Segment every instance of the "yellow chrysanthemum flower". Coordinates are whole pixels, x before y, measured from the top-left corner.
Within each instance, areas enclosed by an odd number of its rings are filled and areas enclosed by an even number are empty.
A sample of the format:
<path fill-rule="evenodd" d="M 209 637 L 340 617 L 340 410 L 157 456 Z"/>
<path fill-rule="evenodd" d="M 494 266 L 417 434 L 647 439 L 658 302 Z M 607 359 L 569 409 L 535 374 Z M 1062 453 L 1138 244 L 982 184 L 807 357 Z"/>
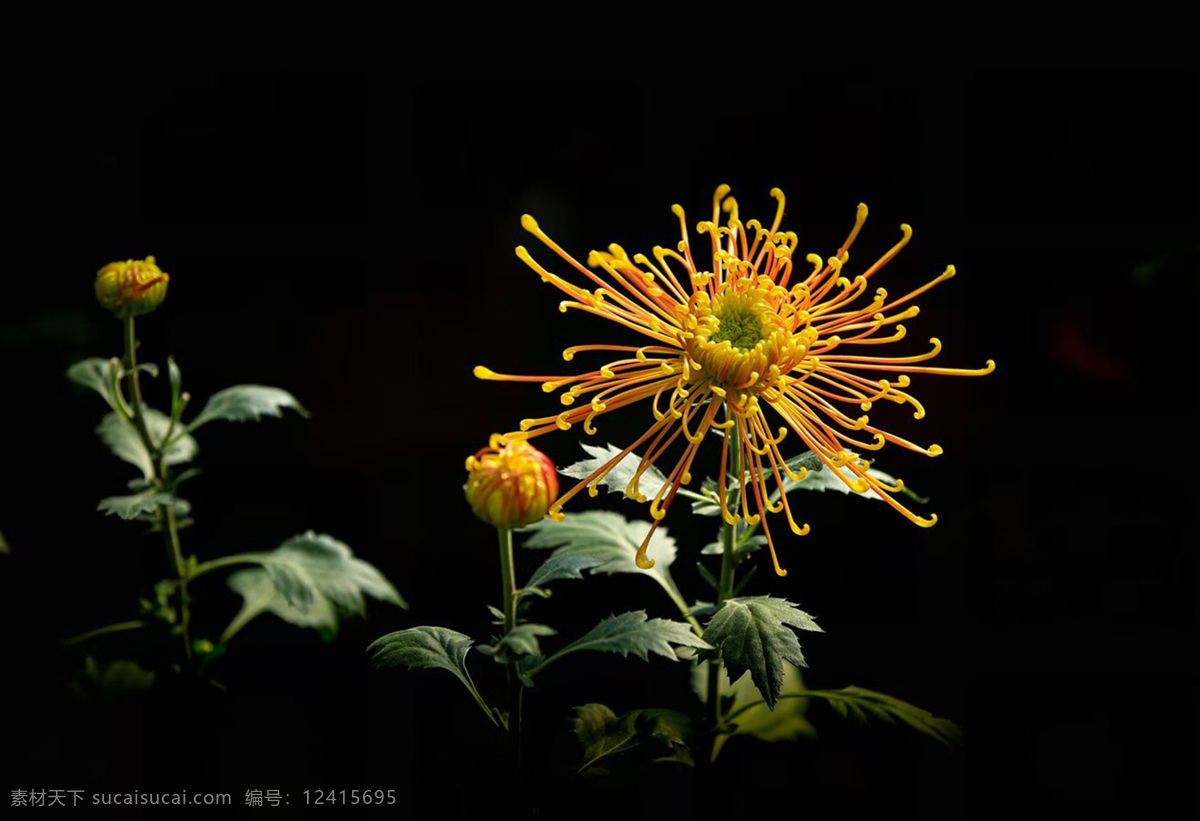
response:
<path fill-rule="evenodd" d="M 141 315 L 153 311 L 165 298 L 170 277 L 158 267 L 153 256 L 149 256 L 142 260 L 129 259 L 123 262 L 113 262 L 106 265 L 98 272 L 94 287 L 97 298 L 101 305 L 119 317 Z"/>
<path fill-rule="evenodd" d="M 778 206 L 770 228 L 753 219 L 743 223 L 729 186 L 721 185 L 714 194 L 712 220 L 698 223 L 696 230 L 711 241 L 711 269 L 703 272 L 695 261 L 683 209 L 672 205 L 683 235 L 677 251 L 655 246 L 652 261 L 643 254 L 628 255 L 618 244 L 588 255 L 586 268 L 548 237 L 529 214 L 522 217 L 522 226 L 594 284 L 590 291 L 545 270 L 522 246 L 515 250 L 521 260 L 568 296 L 559 310 L 575 309 L 610 319 L 651 339 L 647 346 L 581 345 L 563 350 L 566 362 L 582 352 L 605 351 L 624 355 L 596 370 L 565 376 L 514 376 L 476 367 L 480 379 L 542 382 L 544 392 L 560 390 L 565 406 L 589 396 L 589 403 L 549 417 L 522 420 L 517 436 L 534 437 L 578 423 L 591 435 L 596 416 L 648 399 L 656 421 L 643 435 L 558 499 L 548 512 L 560 520 L 562 506 L 586 486 L 594 497 L 599 482 L 630 452 L 650 442 L 625 493 L 646 502 L 638 490 L 639 477 L 682 435 L 687 445 L 649 507 L 655 523 L 638 553 L 638 566 L 653 566 L 644 551 L 680 487 L 691 480 L 691 467 L 704 436 L 713 429 L 735 431 L 741 450 L 739 500 L 730 510 L 726 485 L 732 435 L 722 437 L 719 491 L 724 521 L 763 525 L 776 572 L 784 576 L 764 515 L 782 511 L 793 533 L 805 536 L 810 526 L 797 524 L 781 484 L 805 477 L 789 468 L 778 447 L 789 430 L 855 493 L 873 492 L 916 524 L 931 527 L 938 517 L 920 518 L 893 497 L 903 486 L 879 482 L 858 452 L 878 450 L 889 442 L 931 457 L 943 452 L 937 444 L 924 447 L 873 426 L 865 413 L 879 400 L 912 405 L 919 420 L 925 408 L 907 391 L 911 374 L 984 375 L 995 370 L 992 359 L 980 370 L 918 366 L 940 353 L 941 342 L 931 338 L 932 351 L 915 356 L 848 355 L 852 347 L 888 344 L 906 336 L 901 321 L 918 315 L 911 300 L 955 274 L 953 265 L 929 283 L 896 299 L 880 288 L 866 298 L 869 280 L 909 242 L 913 229 L 901 224 L 901 241 L 853 280 L 843 274 L 850 248 L 867 218 L 867 206 L 859 204 L 853 229 L 836 254 L 824 260 L 814 253 L 804 258 L 813 268 L 805 276 L 793 269 L 799 240 L 793 231 L 779 232 L 786 200 L 780 189 L 770 191 Z M 784 422 L 773 435 L 764 408 L 768 405 Z M 772 502 L 767 483 L 772 476 L 782 491 Z"/>

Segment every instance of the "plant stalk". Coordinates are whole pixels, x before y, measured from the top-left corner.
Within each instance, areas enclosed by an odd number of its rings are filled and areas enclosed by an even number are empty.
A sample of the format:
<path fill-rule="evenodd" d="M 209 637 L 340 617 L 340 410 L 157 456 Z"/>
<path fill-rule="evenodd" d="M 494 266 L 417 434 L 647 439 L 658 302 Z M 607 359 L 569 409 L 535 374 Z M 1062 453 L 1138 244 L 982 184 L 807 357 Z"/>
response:
<path fill-rule="evenodd" d="M 722 527 L 722 554 L 720 574 L 718 580 L 716 607 L 718 609 L 732 596 L 735 583 L 735 574 L 738 558 L 736 554 L 737 546 L 737 525 L 723 520 Z M 721 660 L 716 658 L 709 661 L 707 684 L 707 695 L 708 703 L 713 712 L 713 748 L 714 755 L 716 750 L 716 741 L 728 720 L 723 714 L 723 707 L 720 695 L 720 682 Z M 730 498 L 736 500 L 736 493 L 741 493 L 742 457 L 741 440 L 736 420 L 726 433 L 735 438 L 730 446 L 733 454 L 733 471 L 739 482 L 737 491 L 730 490 Z M 731 506 L 730 499 L 726 499 L 726 507 Z"/>
<path fill-rule="evenodd" d="M 168 476 L 168 468 L 166 464 L 165 445 L 161 447 L 154 443 L 147 426 L 136 355 L 137 342 L 133 315 L 123 317 L 125 357 L 131 397 L 132 420 L 144 447 L 150 459 L 154 485 L 160 490 L 165 487 Z M 190 615 L 186 566 L 182 552 L 174 510 L 168 505 L 158 505 L 158 516 L 168 554 L 180 586 L 180 624 L 186 659 L 190 665 L 192 653 L 189 633 Z"/>
<path fill-rule="evenodd" d="M 498 528 L 502 589 L 503 594 L 504 634 L 509 635 L 517 625 L 517 589 L 515 581 L 512 529 L 502 527 Z M 519 776 L 521 769 L 521 732 L 523 697 L 524 688 L 519 679 L 516 661 L 507 664 L 508 696 L 509 713 L 507 727 L 510 754 L 513 766 Z"/>

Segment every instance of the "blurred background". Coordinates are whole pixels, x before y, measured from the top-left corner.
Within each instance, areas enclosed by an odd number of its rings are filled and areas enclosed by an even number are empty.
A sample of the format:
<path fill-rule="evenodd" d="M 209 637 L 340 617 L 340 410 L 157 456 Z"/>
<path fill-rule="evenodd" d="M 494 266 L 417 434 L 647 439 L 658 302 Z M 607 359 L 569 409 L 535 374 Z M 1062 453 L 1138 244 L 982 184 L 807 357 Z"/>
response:
<path fill-rule="evenodd" d="M 938 335 L 943 366 L 999 365 L 986 379 L 914 378 L 928 417 L 880 407 L 873 423 L 946 450 L 939 460 L 885 448 L 876 463 L 928 498 L 940 524 L 920 530 L 881 504 L 832 494 L 795 495 L 812 535 L 780 538 L 786 580 L 760 571 L 756 590 L 800 603 L 828 632 L 803 637 L 810 687 L 862 686 L 895 695 L 966 726 L 967 748 L 953 754 L 906 730 L 849 728 L 821 705 L 809 710 L 819 739 L 785 746 L 734 738 L 721 756 L 743 794 L 722 807 L 691 771 L 668 767 L 602 780 L 572 780 L 571 706 L 597 700 L 617 710 L 694 704 L 684 664 L 577 655 L 528 698 L 531 756 L 553 776 L 533 789 L 545 818 L 576 804 L 633 817 L 833 813 L 933 818 L 1002 818 L 1034 806 L 1093 811 L 1196 809 L 1198 695 L 1193 416 L 1196 406 L 1198 79 L 1196 73 L 794 73 L 770 89 L 668 83 L 412 84 L 399 75 L 92 73 L 19 99 L 23 148 L 10 156 L 9 267 L 0 290 L 0 355 L 4 359 L 1 526 L 12 553 L 0 556 L 7 695 L 4 789 L 134 790 L 180 785 L 192 791 L 287 790 L 296 806 L 304 789 L 395 789 L 417 817 L 454 817 L 513 797 L 490 763 L 500 750 L 475 707 L 447 674 L 369 674 L 362 651 L 379 634 L 419 624 L 441 624 L 485 640 L 499 595 L 494 534 L 462 502 L 463 460 L 494 432 L 561 408 L 536 386 L 477 382 L 472 365 L 519 373 L 562 373 L 561 348 L 617 338 L 611 322 L 556 310 L 560 297 L 512 254 L 519 243 L 550 264 L 518 223 L 526 211 L 577 257 L 616 241 L 631 252 L 678 241 L 672 202 L 700 220 L 718 183 L 731 183 L 744 217 L 773 215 L 769 189 L 781 186 L 803 252 L 833 253 L 865 201 L 872 213 L 851 257 L 851 273 L 891 246 L 907 221 L 915 239 L 877 280 L 895 295 L 921 285 L 953 262 L 960 274 L 922 298 L 903 351 L 920 352 Z M 144 361 L 176 356 L 193 397 L 246 381 L 285 387 L 313 416 L 203 429 L 184 550 L 201 558 L 268 548 L 308 528 L 336 535 L 395 582 L 411 610 L 375 606 L 331 643 L 265 615 L 247 627 L 211 669 L 230 694 L 82 700 L 70 689 L 86 655 L 59 642 L 101 624 L 136 618 L 136 599 L 169 571 L 159 538 L 94 510 L 134 475 L 92 435 L 104 405 L 62 375 L 79 358 L 120 354 L 120 325 L 94 303 L 92 278 L 104 262 L 153 254 L 172 278 L 166 303 L 139 323 Z M 623 576 L 564 583 L 540 614 L 569 635 L 628 608 L 674 615 L 652 583 Z M 678 506 L 663 523 L 682 546 L 674 577 L 693 598 L 709 593 L 693 564 L 717 527 Z M 216 577 L 196 591 L 195 633 L 216 637 L 240 604 Z M 646 407 L 603 416 L 595 442 L 625 445 L 649 423 Z M 561 466 L 583 456 L 575 429 L 535 441 Z M 137 639 L 115 637 L 89 646 L 99 661 L 138 656 Z M 500 667 L 475 653 L 468 659 L 481 688 L 501 687 Z M 595 503 L 644 519 L 646 510 L 612 495 Z M 164 404 L 164 380 L 147 380 L 148 402 Z"/>

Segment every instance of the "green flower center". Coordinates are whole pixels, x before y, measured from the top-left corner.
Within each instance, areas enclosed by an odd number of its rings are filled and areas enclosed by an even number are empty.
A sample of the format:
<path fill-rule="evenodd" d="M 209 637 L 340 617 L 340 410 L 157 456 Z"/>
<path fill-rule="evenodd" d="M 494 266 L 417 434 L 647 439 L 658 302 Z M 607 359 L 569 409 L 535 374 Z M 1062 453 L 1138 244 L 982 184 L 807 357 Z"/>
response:
<path fill-rule="evenodd" d="M 753 349 L 756 344 L 766 338 L 760 314 L 748 303 L 735 299 L 727 299 L 713 315 L 720 321 L 717 332 L 710 337 L 710 342 L 715 343 L 729 341 L 733 347 L 746 351 Z"/>

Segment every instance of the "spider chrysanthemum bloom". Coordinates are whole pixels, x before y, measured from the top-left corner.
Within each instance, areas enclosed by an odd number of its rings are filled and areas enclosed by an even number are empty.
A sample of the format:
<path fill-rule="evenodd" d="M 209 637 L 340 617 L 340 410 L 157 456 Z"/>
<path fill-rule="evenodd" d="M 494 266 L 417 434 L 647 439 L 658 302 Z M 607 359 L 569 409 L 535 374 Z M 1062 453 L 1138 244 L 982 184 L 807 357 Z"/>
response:
<path fill-rule="evenodd" d="M 511 529 L 524 526 L 542 519 L 557 498 L 559 487 L 554 464 L 547 456 L 520 438 L 510 438 L 493 433 L 487 446 L 468 458 L 465 465 L 469 475 L 465 490 L 466 497 L 477 517 L 495 527 Z"/>
<path fill-rule="evenodd" d="M 143 315 L 152 311 L 165 299 L 169 276 L 158 267 L 153 256 L 149 256 L 142 260 L 129 259 L 123 262 L 113 262 L 106 265 L 98 272 L 95 284 L 96 296 L 101 305 L 119 317 Z"/>
<path fill-rule="evenodd" d="M 595 285 L 590 291 L 544 269 L 522 246 L 515 252 L 529 267 L 568 296 L 559 310 L 575 309 L 610 319 L 649 338 L 645 346 L 590 344 L 565 349 L 566 362 L 583 352 L 614 352 L 618 357 L 597 369 L 564 376 L 511 376 L 476 367 L 477 378 L 541 382 L 546 393 L 562 389 L 561 401 L 572 408 L 556 415 L 521 421 L 519 436 L 534 437 L 580 423 L 590 435 L 595 417 L 646 399 L 656 420 L 644 434 L 561 497 L 548 512 L 561 519 L 561 506 L 587 486 L 594 497 L 599 482 L 636 447 L 645 449 L 625 494 L 644 503 L 638 480 L 681 435 L 687 443 L 649 507 L 657 527 L 680 488 L 691 480 L 691 467 L 706 433 L 723 429 L 719 487 L 722 515 L 727 523 L 762 524 L 777 574 L 784 576 L 764 514 L 782 512 L 794 534 L 805 535 L 810 526 L 797 524 L 782 486 L 785 479 L 802 480 L 807 470 L 792 471 L 778 447 L 789 430 L 856 493 L 872 491 L 914 523 L 930 527 L 938 517 L 918 517 L 893 497 L 903 486 L 883 483 L 868 472 L 870 463 L 859 454 L 891 443 L 932 457 L 943 452 L 938 445 L 921 446 L 872 425 L 866 412 L 881 401 L 912 405 L 919 420 L 926 412 L 909 392 L 910 374 L 983 375 L 995 369 L 991 359 L 981 370 L 921 366 L 939 353 L 942 344 L 934 337 L 931 351 L 913 356 L 878 356 L 873 351 L 906 335 L 901 321 L 918 315 L 913 299 L 956 273 L 952 265 L 930 282 L 896 299 L 881 287 L 868 296 L 869 280 L 910 241 L 912 229 L 901 224 L 901 241 L 851 280 L 843 272 L 850 248 L 867 218 L 867 206 L 859 204 L 854 227 L 833 257 L 805 256 L 812 271 L 796 271 L 797 234 L 779 231 L 786 201 L 779 188 L 769 192 L 778 204 L 769 228 L 753 219 L 743 223 L 729 187 L 722 184 L 713 197 L 712 219 L 695 227 L 711 247 L 710 269 L 702 270 L 690 242 L 683 208 L 673 205 L 683 236 L 676 249 L 654 247 L 651 259 L 610 244 L 607 252 L 590 252 L 586 268 L 548 237 L 529 214 L 522 217 L 522 226 Z M 737 498 L 731 509 L 725 478 L 731 467 L 740 475 Z M 654 526 L 637 554 L 640 567 L 653 566 L 645 554 Z M 783 424 L 776 427 L 766 413 L 768 406 Z M 773 500 L 768 481 L 779 486 L 778 500 Z M 730 442 L 739 442 L 731 461 Z"/>

